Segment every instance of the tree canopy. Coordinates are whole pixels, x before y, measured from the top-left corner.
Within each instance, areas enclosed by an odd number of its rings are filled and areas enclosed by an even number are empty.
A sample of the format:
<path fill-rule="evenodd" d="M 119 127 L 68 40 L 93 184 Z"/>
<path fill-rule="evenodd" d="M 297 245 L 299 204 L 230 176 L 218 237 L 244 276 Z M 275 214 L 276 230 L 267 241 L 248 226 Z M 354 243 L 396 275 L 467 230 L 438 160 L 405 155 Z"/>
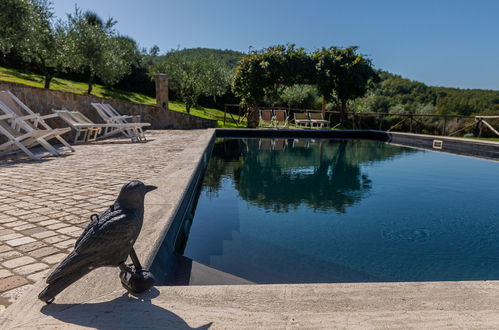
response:
<path fill-rule="evenodd" d="M 358 53 L 356 47 L 340 48 L 336 47 L 324 48 L 309 54 L 302 48 L 297 48 L 293 45 L 284 46 L 280 45 L 258 51 L 254 51 L 244 57 L 236 69 L 233 87 L 234 93 L 240 98 L 242 103 L 252 106 L 256 105 L 266 98 L 271 100 L 279 97 L 282 92 L 282 86 L 292 86 L 298 84 L 308 84 L 317 86 L 317 89 L 323 97 L 323 110 L 325 110 L 326 103 L 331 100 L 335 101 L 342 113 L 346 112 L 346 103 L 350 100 L 364 96 L 369 88 L 378 78 L 369 59 Z"/>
<path fill-rule="evenodd" d="M 172 51 L 155 63 L 150 69 L 150 74 L 153 75 L 158 72 L 164 72 L 168 74 L 169 78 L 169 86 L 176 92 L 178 96 L 185 104 L 187 113 L 189 113 L 191 108 L 196 105 L 200 96 L 203 95 L 215 98 L 222 95 L 228 90 L 229 84 L 230 73 L 219 59 L 209 56 L 186 56 L 182 52 Z"/>
<path fill-rule="evenodd" d="M 293 45 L 287 46 L 278 45 L 264 49 L 260 51 L 253 51 L 249 54 L 244 56 L 235 70 L 233 85 L 233 90 L 236 96 L 241 99 L 241 103 L 251 105 L 256 105 L 263 100 L 265 96 L 271 99 L 277 97 L 280 86 L 291 86 L 295 84 L 306 84 L 314 81 L 314 63 L 310 57 L 303 48 L 297 48 Z"/>
<path fill-rule="evenodd" d="M 95 13 L 90 11 L 83 12 L 76 8 L 74 13 L 68 16 L 71 33 L 76 45 L 77 51 L 77 63 L 78 68 L 87 74 L 88 92 L 90 95 L 95 77 L 97 76 L 106 84 L 111 85 L 119 81 L 120 79 L 131 71 L 132 65 L 138 61 L 140 56 L 136 42 L 131 38 L 118 35 L 112 27 L 117 23 L 110 17 L 106 22 Z"/>
<path fill-rule="evenodd" d="M 33 63 L 45 77 L 45 88 L 49 88 L 51 80 L 57 73 L 65 71 L 76 66 L 73 40 L 69 36 L 67 24 L 61 20 L 55 20 L 52 10 L 50 1 L 46 0 L 7 0 L 0 4 L 0 49 L 5 53 L 10 52 L 12 49 L 25 61 Z"/>

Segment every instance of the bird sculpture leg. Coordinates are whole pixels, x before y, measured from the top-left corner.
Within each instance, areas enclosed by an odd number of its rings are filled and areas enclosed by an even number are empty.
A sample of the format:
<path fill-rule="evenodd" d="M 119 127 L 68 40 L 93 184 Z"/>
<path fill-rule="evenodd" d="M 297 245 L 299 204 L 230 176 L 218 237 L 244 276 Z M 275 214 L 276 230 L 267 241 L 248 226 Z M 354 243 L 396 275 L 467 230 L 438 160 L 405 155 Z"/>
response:
<path fill-rule="evenodd" d="M 153 286 L 155 281 L 154 277 L 150 271 L 143 269 L 133 248 L 132 248 L 130 253 L 130 257 L 133 263 L 134 264 L 125 264 L 124 262 L 119 265 L 120 271 L 121 269 L 120 276 L 122 286 L 130 292 L 135 293 L 141 293 L 146 291 Z"/>
<path fill-rule="evenodd" d="M 130 257 L 134 265 L 136 270 L 142 270 L 142 267 L 139 260 L 138 259 L 137 255 L 133 247 L 132 248 L 130 252 Z"/>

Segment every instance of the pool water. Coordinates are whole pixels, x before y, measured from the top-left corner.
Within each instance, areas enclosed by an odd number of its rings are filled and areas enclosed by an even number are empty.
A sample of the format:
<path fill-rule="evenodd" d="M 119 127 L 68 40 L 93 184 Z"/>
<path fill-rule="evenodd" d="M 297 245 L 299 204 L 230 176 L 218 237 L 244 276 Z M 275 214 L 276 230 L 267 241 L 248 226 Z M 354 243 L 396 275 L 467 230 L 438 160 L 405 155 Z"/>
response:
<path fill-rule="evenodd" d="M 499 163 L 495 162 L 397 146 L 369 140 L 253 139 L 217 139 L 203 179 L 195 211 L 185 223 L 179 253 L 198 262 L 256 283 L 304 283 L 337 282 L 485 280 L 499 279 Z"/>

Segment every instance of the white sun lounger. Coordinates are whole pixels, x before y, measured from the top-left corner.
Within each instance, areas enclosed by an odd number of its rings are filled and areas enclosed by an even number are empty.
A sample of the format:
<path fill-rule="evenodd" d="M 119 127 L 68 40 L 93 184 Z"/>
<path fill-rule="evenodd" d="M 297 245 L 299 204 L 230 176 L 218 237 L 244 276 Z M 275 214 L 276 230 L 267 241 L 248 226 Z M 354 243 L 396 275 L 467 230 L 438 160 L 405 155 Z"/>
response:
<path fill-rule="evenodd" d="M 15 117 L 15 115 L 11 113 L 5 113 L 2 109 L 6 106 L 2 103 L 0 106 L 0 137 L 4 136 L 4 139 L 0 139 L 0 155 L 4 155 L 17 152 L 20 150 L 22 151 L 33 159 L 40 159 L 41 157 L 53 154 L 52 152 L 36 153 L 32 152 L 29 148 L 40 145 L 45 142 L 43 138 L 46 133 L 42 131 L 36 130 L 25 131 L 21 129 L 17 130 L 11 126 Z"/>
<path fill-rule="evenodd" d="M 145 136 L 142 128 L 150 125 L 150 123 L 130 122 L 127 120 L 132 119 L 136 122 L 139 116 L 120 115 L 112 106 L 108 104 L 98 103 L 90 103 L 97 111 L 103 120 L 108 124 L 115 124 L 106 127 L 103 137 L 106 137 L 120 133 L 124 134 L 127 137 L 131 138 L 133 142 L 138 142 L 147 141 Z"/>
<path fill-rule="evenodd" d="M 93 123 L 85 116 L 79 112 L 75 111 L 61 110 L 51 109 L 56 114 L 67 124 L 76 131 L 74 141 L 75 144 L 80 143 L 92 142 L 96 140 L 99 133 L 101 132 L 102 128 L 105 124 L 101 125 Z"/>
<path fill-rule="evenodd" d="M 76 131 L 74 143 L 81 143 L 92 142 L 98 139 L 102 139 L 106 137 L 105 135 L 99 137 L 98 134 L 100 134 L 103 129 L 114 129 L 113 134 L 119 133 L 123 129 L 127 127 L 135 127 L 135 123 L 121 124 L 97 124 L 93 122 L 87 117 L 78 111 L 62 110 L 51 109 L 55 113 L 63 120 L 72 128 Z"/>
<path fill-rule="evenodd" d="M 63 134 L 70 131 L 70 127 L 62 128 L 51 128 L 44 120 L 57 116 L 53 114 L 43 116 L 32 111 L 13 94 L 9 91 L 0 91 L 0 104 L 4 114 L 12 114 L 12 117 L 8 121 L 10 125 L 15 131 L 28 133 L 35 132 L 32 136 L 39 136 L 37 139 L 38 143 L 53 155 L 58 155 L 64 151 L 75 151 L 61 136 Z M 55 138 L 64 146 L 58 148 L 53 146 L 48 141 Z"/>

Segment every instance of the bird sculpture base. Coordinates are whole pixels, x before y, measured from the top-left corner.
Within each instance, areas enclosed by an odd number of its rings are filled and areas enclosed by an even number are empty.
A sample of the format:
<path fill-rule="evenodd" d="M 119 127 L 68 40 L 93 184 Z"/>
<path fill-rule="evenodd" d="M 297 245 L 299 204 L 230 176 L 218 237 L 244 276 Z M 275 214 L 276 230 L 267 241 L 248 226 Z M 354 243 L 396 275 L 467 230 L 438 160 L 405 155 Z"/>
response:
<path fill-rule="evenodd" d="M 132 263 L 127 265 L 123 265 L 120 267 L 121 271 L 119 276 L 123 287 L 130 292 L 137 294 L 145 292 L 153 286 L 155 282 L 155 278 L 150 271 L 143 269 L 137 269 Z"/>

